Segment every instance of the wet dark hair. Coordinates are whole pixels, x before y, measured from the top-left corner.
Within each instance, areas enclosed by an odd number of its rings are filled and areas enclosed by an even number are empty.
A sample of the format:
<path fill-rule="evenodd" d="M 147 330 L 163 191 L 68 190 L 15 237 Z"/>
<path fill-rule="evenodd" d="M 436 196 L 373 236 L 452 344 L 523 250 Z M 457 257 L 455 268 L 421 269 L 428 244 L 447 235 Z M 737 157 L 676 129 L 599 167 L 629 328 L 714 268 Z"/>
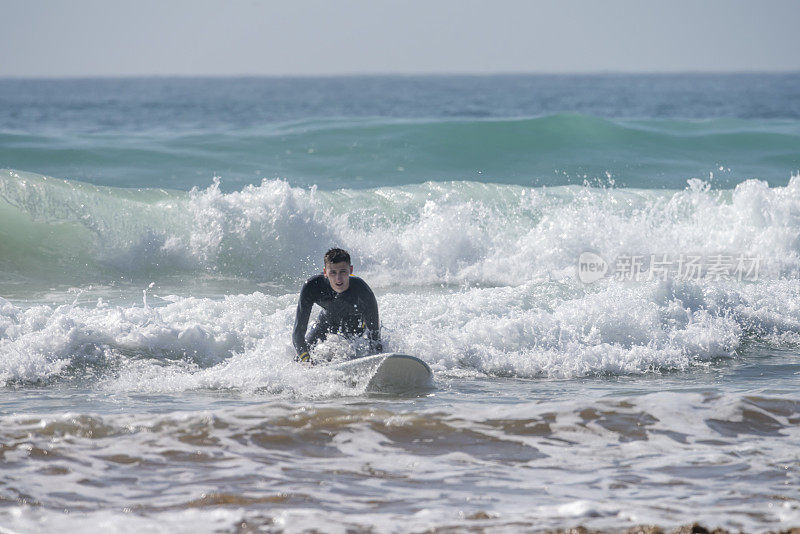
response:
<path fill-rule="evenodd" d="M 340 248 L 332 248 L 326 252 L 324 256 L 324 264 L 332 264 L 336 263 L 345 262 L 349 265 L 351 264 L 351 260 L 350 256 L 348 252 Z"/>

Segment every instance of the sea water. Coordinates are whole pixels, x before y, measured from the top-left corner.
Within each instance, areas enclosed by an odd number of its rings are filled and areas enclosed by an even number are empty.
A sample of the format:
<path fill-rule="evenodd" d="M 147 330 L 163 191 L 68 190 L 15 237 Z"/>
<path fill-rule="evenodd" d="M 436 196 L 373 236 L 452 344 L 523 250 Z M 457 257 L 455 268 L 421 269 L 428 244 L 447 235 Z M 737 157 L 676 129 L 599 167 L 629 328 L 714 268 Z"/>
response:
<path fill-rule="evenodd" d="M 0 528 L 15 532 L 450 532 L 520 532 L 579 526 L 610 530 L 649 523 L 667 529 L 690 523 L 756 533 L 800 525 L 800 74 L 661 75 L 191 79 L 0 80 Z M 435 371 L 435 390 L 407 395 L 367 394 L 366 383 L 296 365 L 290 339 L 299 287 L 321 269 L 322 254 L 331 246 L 344 246 L 378 298 L 385 347 L 423 358 Z M 346 358 L 355 347 L 336 336 L 317 349 L 317 356 Z"/>

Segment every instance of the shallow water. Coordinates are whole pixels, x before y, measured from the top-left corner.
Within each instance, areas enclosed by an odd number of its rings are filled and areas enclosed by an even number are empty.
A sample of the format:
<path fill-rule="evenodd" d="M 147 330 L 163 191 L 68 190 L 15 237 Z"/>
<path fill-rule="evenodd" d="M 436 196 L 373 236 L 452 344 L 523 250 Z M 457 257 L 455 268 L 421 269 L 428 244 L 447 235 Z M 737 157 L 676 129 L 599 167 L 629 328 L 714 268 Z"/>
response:
<path fill-rule="evenodd" d="M 65 384 L 41 389 L 8 389 L 2 434 L 8 527 L 32 531 L 70 510 L 67 526 L 80 531 L 91 521 L 113 524 L 118 531 L 145 525 L 157 529 L 216 528 L 229 531 L 239 522 L 292 532 L 329 524 L 332 530 L 373 526 L 380 531 L 420 531 L 430 528 L 544 529 L 579 523 L 608 528 L 647 523 L 673 527 L 689 520 L 745 531 L 775 528 L 799 520 L 797 442 L 800 402 L 793 400 L 800 368 L 793 353 L 755 346 L 747 362 L 737 358 L 698 370 L 639 377 L 614 377 L 567 380 L 453 376 L 439 369 L 437 389 L 420 397 L 358 395 L 314 400 L 256 392 L 208 390 L 164 394 L 118 393 L 101 396 L 91 387 Z"/>

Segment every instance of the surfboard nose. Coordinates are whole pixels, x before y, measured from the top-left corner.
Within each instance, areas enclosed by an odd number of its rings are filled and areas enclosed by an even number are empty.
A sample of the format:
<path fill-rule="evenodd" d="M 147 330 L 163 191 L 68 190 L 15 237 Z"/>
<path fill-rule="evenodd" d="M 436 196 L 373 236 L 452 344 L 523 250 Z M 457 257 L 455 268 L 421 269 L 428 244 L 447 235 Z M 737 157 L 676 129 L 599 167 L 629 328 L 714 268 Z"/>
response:
<path fill-rule="evenodd" d="M 378 367 L 367 385 L 367 391 L 374 392 L 405 392 L 433 388 L 433 374 L 427 363 L 416 357 L 404 354 L 393 353 L 388 355 Z"/>

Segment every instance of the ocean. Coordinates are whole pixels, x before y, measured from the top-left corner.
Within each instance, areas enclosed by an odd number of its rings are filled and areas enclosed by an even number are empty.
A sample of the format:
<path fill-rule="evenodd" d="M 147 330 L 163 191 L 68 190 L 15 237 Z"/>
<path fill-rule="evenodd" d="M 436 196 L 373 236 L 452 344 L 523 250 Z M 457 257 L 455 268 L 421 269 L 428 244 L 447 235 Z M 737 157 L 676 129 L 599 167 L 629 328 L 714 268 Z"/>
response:
<path fill-rule="evenodd" d="M 533 532 L 580 527 L 615 533 L 642 524 L 669 530 L 693 523 L 750 534 L 800 526 L 800 74 L 745 74 L 422 76 L 283 78 L 0 79 L 0 532 L 10 532 L 237 532 Z M 385 349 L 416 355 L 434 369 L 434 389 L 400 395 L 368 393 L 364 382 L 294 363 L 291 336 L 299 288 L 322 268 L 322 254 L 333 245 L 350 250 L 355 271 L 377 294 Z M 336 335 L 315 349 L 317 358 L 347 359 L 356 349 Z"/>

